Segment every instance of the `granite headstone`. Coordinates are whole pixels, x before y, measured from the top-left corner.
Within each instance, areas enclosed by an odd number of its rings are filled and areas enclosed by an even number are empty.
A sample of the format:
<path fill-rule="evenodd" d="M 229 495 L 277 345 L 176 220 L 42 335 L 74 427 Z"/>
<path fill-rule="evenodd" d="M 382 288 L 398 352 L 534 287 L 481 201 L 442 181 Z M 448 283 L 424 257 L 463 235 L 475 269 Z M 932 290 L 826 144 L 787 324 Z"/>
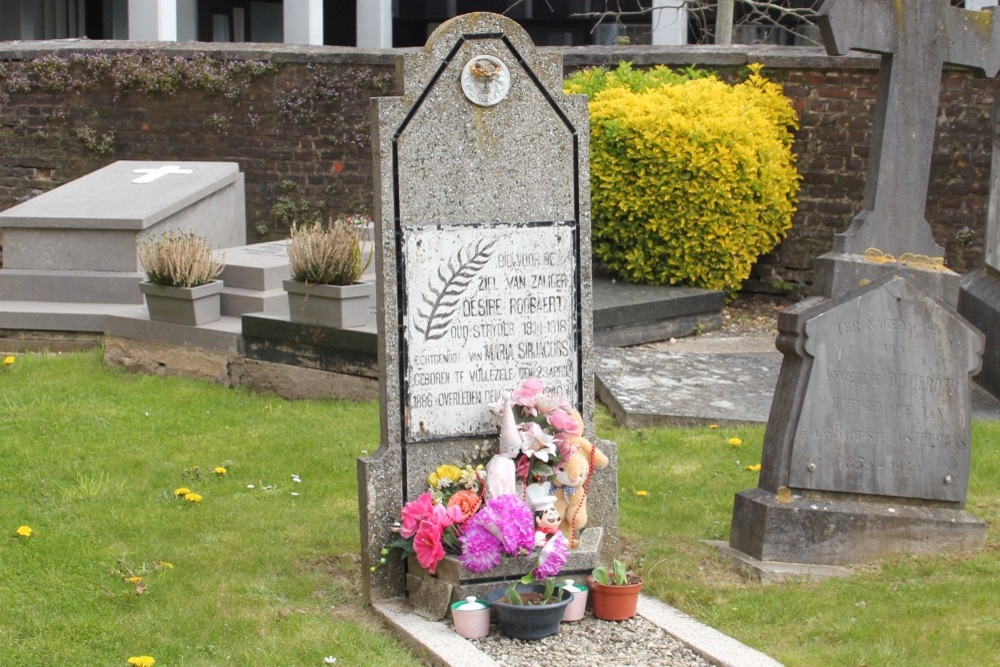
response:
<path fill-rule="evenodd" d="M 397 96 L 375 99 L 372 122 L 376 188 L 375 227 L 382 445 L 372 456 L 358 460 L 363 571 L 371 598 L 400 597 L 404 591 L 403 569 L 395 562 L 373 574 L 369 570 L 391 537 L 389 529 L 404 503 L 426 490 L 428 473 L 475 447 L 495 448 L 500 425 L 487 407 L 530 375 L 542 378 L 549 389 L 571 401 L 584 415 L 585 434 L 594 438 L 587 105 L 584 97 L 563 95 L 561 56 L 538 53 L 525 31 L 514 21 L 494 14 L 478 13 L 457 17 L 436 29 L 423 51 L 400 57 Z M 591 518 L 571 567 L 592 568 L 600 550 L 611 544 L 617 529 L 615 456 L 611 443 L 601 443 L 612 464 L 595 476 L 589 490 Z M 471 572 L 457 571 L 452 598 L 469 582 Z"/>
<path fill-rule="evenodd" d="M 948 63 L 978 67 L 991 76 L 997 72 L 998 28 L 992 13 L 955 9 L 945 0 L 900 3 L 889 0 L 830 0 L 821 10 L 820 25 L 829 52 L 839 55 L 853 48 L 883 55 L 863 208 L 844 233 L 835 236 L 833 251 L 817 260 L 816 296 L 780 313 L 777 346 L 784 356 L 765 436 L 759 486 L 736 495 L 729 545 L 731 554 L 763 578 L 769 562 L 843 566 L 902 552 L 918 553 L 977 546 L 985 541 L 985 524 L 965 511 L 971 453 L 971 376 L 980 370 L 984 336 L 956 312 L 959 276 L 947 269 L 924 216 L 942 65 Z"/>

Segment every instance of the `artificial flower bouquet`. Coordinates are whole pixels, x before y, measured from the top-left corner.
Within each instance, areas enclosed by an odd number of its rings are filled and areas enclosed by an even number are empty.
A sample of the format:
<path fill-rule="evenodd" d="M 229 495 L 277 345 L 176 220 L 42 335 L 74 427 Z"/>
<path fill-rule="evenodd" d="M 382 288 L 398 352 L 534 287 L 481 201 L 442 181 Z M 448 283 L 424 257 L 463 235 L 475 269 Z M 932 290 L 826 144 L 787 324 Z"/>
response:
<path fill-rule="evenodd" d="M 441 464 L 428 477 L 428 490 L 402 508 L 400 520 L 392 527 L 397 536 L 388 547 L 402 550 L 404 558 L 412 553 L 421 566 L 433 574 L 447 553 L 456 554 L 462 566 L 471 572 L 486 572 L 498 566 L 505 557 L 527 556 L 537 551 L 535 566 L 527 576 L 540 580 L 556 575 L 566 562 L 569 541 L 564 529 L 559 531 L 559 518 L 553 520 L 555 498 L 550 494 L 561 466 L 583 443 L 583 418 L 566 400 L 546 393 L 543 381 L 533 377 L 525 380 L 493 410 L 501 419 L 499 450 L 490 459 L 488 452 L 475 452 L 462 464 Z M 389 549 L 383 549 L 383 563 Z"/>

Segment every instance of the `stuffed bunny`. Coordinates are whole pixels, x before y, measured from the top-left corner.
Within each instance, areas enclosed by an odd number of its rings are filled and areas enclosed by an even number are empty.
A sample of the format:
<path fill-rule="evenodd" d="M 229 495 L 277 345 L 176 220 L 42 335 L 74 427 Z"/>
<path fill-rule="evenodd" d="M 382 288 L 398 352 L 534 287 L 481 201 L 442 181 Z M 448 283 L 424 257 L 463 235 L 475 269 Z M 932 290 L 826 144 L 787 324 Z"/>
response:
<path fill-rule="evenodd" d="M 554 473 L 553 492 L 556 497 L 555 508 L 562 517 L 561 530 L 568 540 L 571 548 L 577 548 L 579 541 L 574 534 L 586 526 L 588 517 L 586 508 L 587 480 L 592 471 L 591 461 L 594 469 L 603 468 L 609 464 L 607 456 L 582 436 L 573 436 L 570 440 L 573 451 L 569 458 L 556 466 Z"/>

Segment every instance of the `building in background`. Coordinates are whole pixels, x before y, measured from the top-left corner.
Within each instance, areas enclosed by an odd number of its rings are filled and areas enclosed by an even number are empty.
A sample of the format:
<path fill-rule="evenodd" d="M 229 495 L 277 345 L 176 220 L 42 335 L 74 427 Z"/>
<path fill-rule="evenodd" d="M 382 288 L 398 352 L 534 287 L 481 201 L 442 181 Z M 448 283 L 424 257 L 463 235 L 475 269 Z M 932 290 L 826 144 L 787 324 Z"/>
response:
<path fill-rule="evenodd" d="M 370 48 L 422 46 L 438 24 L 456 15 L 477 11 L 505 12 L 524 27 L 538 46 L 613 44 L 626 37 L 633 44 L 685 44 L 691 41 L 708 41 L 714 13 L 713 2 L 685 4 L 691 0 L 457 0 L 0 0 L 0 40 L 34 40 L 85 37 L 92 39 L 126 39 L 146 41 L 276 42 L 354 46 Z M 785 25 L 741 24 L 734 34 L 734 41 L 785 44 L 807 43 L 813 32 L 798 27 Z M 965 0 L 964 5 L 972 10 L 997 5 L 997 0 Z M 777 0 L 796 6 L 807 0 Z M 611 6 L 615 12 L 604 13 Z"/>

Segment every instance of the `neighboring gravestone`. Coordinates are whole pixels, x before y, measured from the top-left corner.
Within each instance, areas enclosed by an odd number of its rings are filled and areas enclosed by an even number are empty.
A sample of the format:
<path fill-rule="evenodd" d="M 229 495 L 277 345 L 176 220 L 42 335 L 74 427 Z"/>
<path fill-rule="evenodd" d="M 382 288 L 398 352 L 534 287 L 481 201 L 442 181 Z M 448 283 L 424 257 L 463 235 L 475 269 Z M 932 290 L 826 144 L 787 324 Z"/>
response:
<path fill-rule="evenodd" d="M 958 306 L 959 312 L 984 333 L 986 337 L 983 359 L 983 369 L 976 377 L 976 382 L 996 397 L 1000 399 L 1000 96 L 994 103 L 992 122 L 993 126 L 993 149 L 989 200 L 984 247 L 985 257 L 984 265 L 978 270 L 965 275 L 962 279 Z"/>
<path fill-rule="evenodd" d="M 526 32 L 512 20 L 482 12 L 454 18 L 434 31 L 423 52 L 401 57 L 398 97 L 376 99 L 373 115 L 376 186 L 376 249 L 381 407 L 381 447 L 371 457 L 358 461 L 363 571 L 373 600 L 403 595 L 404 575 L 395 560 L 373 575 L 368 571 L 392 536 L 390 527 L 404 503 L 426 490 L 428 473 L 475 446 L 497 447 L 498 422 L 487 407 L 532 374 L 543 379 L 548 388 L 570 400 L 584 415 L 586 434 L 593 438 L 592 301 L 588 166 L 588 117 L 585 97 L 563 96 L 561 56 L 537 53 Z M 615 459 L 609 443 L 601 443 L 612 464 L 595 475 L 589 493 L 590 520 L 574 562 L 577 567 L 592 567 L 600 549 L 612 543 L 617 528 Z M 455 573 L 464 584 L 468 572 Z"/>
<path fill-rule="evenodd" d="M 824 5 L 819 22 L 829 51 L 841 54 L 852 48 L 883 54 L 864 203 L 847 231 L 835 238 L 833 251 L 817 260 L 817 296 L 780 313 L 777 345 L 784 357 L 766 432 L 759 487 L 736 495 L 730 540 L 733 555 L 764 577 L 769 567 L 765 561 L 825 565 L 851 564 L 902 551 L 914 553 L 977 546 L 985 541 L 985 524 L 964 511 L 971 455 L 971 376 L 979 370 L 983 335 L 957 314 L 958 276 L 946 268 L 924 215 L 942 65 L 946 62 L 979 67 L 994 76 L 998 42 L 993 14 L 952 8 L 946 0 L 926 0 L 915 6 L 887 0 L 832 0 Z"/>
<path fill-rule="evenodd" d="M 137 239 L 169 230 L 192 231 L 206 238 L 214 248 L 245 244 L 246 229 L 243 176 L 236 163 L 212 162 L 180 162 L 174 163 L 119 161 L 0 213 L 0 227 L 3 231 L 4 266 L 0 273 L 0 301 L 100 303 L 144 303 L 138 284 L 143 278 L 138 260 Z"/>

